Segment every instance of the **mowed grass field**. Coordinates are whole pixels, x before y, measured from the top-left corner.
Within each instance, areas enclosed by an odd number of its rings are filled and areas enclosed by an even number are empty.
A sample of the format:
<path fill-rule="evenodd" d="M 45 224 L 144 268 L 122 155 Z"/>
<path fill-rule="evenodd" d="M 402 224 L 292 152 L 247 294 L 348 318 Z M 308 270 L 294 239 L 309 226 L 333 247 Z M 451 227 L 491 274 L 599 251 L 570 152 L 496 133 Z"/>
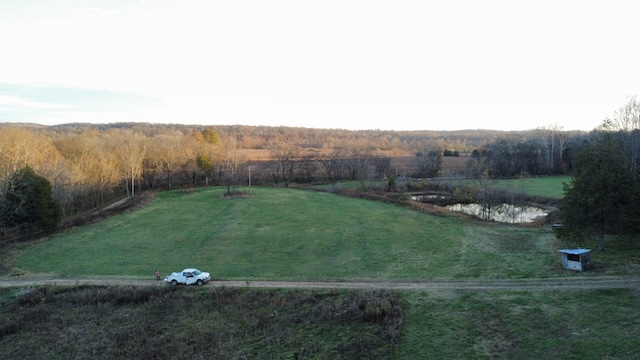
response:
<path fill-rule="evenodd" d="M 157 268 L 162 275 L 188 267 L 195 267 L 211 273 L 214 279 L 273 280 L 435 279 L 440 278 L 523 278 L 561 275 L 555 235 L 548 229 L 528 228 L 470 221 L 451 217 L 430 215 L 379 202 L 349 198 L 321 192 L 271 188 L 252 188 L 250 197 L 228 199 L 223 197 L 224 188 L 205 188 L 192 193 L 173 191 L 158 194 L 152 203 L 140 209 L 58 235 L 46 241 L 24 248 L 14 260 L 14 266 L 24 273 L 44 273 L 70 277 L 118 276 L 151 277 Z"/>

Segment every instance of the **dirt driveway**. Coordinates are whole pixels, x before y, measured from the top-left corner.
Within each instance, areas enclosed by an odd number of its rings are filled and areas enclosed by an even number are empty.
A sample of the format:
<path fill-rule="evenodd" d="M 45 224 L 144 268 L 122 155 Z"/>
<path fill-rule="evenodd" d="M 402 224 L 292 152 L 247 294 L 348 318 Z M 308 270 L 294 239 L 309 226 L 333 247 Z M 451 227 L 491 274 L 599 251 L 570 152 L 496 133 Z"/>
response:
<path fill-rule="evenodd" d="M 274 288 L 307 289 L 378 289 L 401 290 L 467 290 L 474 291 L 497 290 L 541 291 L 550 290 L 579 290 L 602 289 L 631 288 L 640 289 L 640 278 L 636 277 L 611 276 L 605 277 L 581 277 L 575 277 L 540 279 L 505 279 L 479 280 L 475 279 L 455 280 L 386 281 L 335 281 L 306 282 L 286 281 L 243 281 L 235 280 L 231 281 L 219 280 L 212 281 L 206 286 L 227 287 Z M 163 281 L 157 281 L 153 279 L 144 279 L 120 278 L 114 277 L 89 279 L 85 278 L 77 279 L 21 276 L 19 277 L 0 277 L 0 287 L 54 286 L 59 285 L 69 286 L 90 285 L 107 285 L 116 286 L 120 285 L 143 286 L 171 286 Z"/>

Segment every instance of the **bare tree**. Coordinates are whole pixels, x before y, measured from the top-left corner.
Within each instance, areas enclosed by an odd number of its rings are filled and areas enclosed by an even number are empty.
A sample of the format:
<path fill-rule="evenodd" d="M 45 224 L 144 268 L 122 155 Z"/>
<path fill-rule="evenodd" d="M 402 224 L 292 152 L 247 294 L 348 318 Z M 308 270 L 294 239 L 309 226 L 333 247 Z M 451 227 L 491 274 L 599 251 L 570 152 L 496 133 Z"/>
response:
<path fill-rule="evenodd" d="M 557 173 L 566 173 L 567 165 L 564 159 L 565 153 L 569 148 L 571 141 L 570 136 L 565 132 L 558 132 L 557 136 L 558 140 L 558 150 L 559 154 L 558 157 L 558 164 Z"/>
<path fill-rule="evenodd" d="M 327 157 L 323 157 L 317 158 L 324 167 L 327 180 L 332 181 L 337 181 L 341 180 L 342 176 L 344 159 L 344 154 L 343 150 L 339 149 L 334 149 Z"/>
<path fill-rule="evenodd" d="M 419 170 L 418 177 L 422 178 L 425 177 L 432 177 L 436 176 L 441 169 L 442 163 L 442 152 L 435 150 L 429 150 L 426 148 L 422 148 L 424 149 L 414 150 L 415 159 Z"/>
<path fill-rule="evenodd" d="M 315 159 L 317 158 L 317 154 L 313 151 L 307 152 L 301 154 L 297 163 L 297 180 L 308 183 L 313 181 L 316 175 L 317 167 Z"/>
<path fill-rule="evenodd" d="M 545 165 L 543 168 L 548 171 L 548 174 L 554 174 L 562 172 L 563 165 L 562 167 L 564 152 L 567 150 L 570 140 L 569 136 L 563 131 L 563 127 L 557 124 L 552 124 L 539 129 L 543 134 L 540 138 L 541 143 L 544 144 L 542 148 L 544 152 Z"/>
<path fill-rule="evenodd" d="M 181 136 L 165 134 L 159 134 L 150 139 L 147 153 L 146 160 L 152 172 L 159 174 L 160 177 L 165 180 L 168 187 L 171 188 L 173 184 L 173 179 L 179 170 L 181 164 L 184 160 L 180 155 L 182 152 L 182 141 Z"/>
<path fill-rule="evenodd" d="M 368 178 L 368 172 L 369 160 L 371 157 L 370 151 L 361 149 L 352 149 L 348 157 L 345 158 L 345 167 L 349 174 L 350 180 L 360 180 Z"/>
<path fill-rule="evenodd" d="M 70 187 L 68 196 L 73 198 L 74 206 L 81 208 L 91 208 L 104 204 L 105 196 L 117 182 L 121 181 L 122 177 L 118 168 L 117 154 L 113 151 L 113 145 L 109 137 L 101 137 L 94 134 L 75 134 L 67 136 L 56 141 L 56 145 L 60 152 L 67 162 L 67 176 L 70 182 L 68 186 Z"/>
<path fill-rule="evenodd" d="M 386 179 L 391 172 L 391 158 L 387 157 L 373 157 L 370 162 L 373 167 L 373 172 L 374 176 L 376 176 L 380 179 Z"/>
<path fill-rule="evenodd" d="M 242 156 L 237 152 L 229 154 L 223 158 L 222 164 L 222 168 L 224 169 L 223 175 L 223 179 L 227 187 L 227 195 L 236 194 L 236 186 L 240 185 L 241 181 L 243 177 L 246 162 Z"/>
<path fill-rule="evenodd" d="M 466 176 L 473 178 L 478 178 L 488 175 L 489 171 L 489 164 L 488 164 L 486 151 L 474 150 L 470 159 L 466 161 L 465 168 L 466 166 Z"/>
<path fill-rule="evenodd" d="M 554 128 L 542 127 L 537 129 L 537 134 L 542 147 L 544 163 L 541 169 L 549 175 L 553 174 L 554 164 L 555 143 Z"/>
<path fill-rule="evenodd" d="M 274 180 L 278 183 L 280 176 L 286 187 L 292 181 L 296 162 L 299 156 L 299 151 L 283 141 L 280 141 L 278 145 L 272 150 L 272 155 L 276 163 L 277 168 L 274 174 Z"/>
<path fill-rule="evenodd" d="M 117 154 L 117 158 L 119 166 L 124 176 L 128 196 L 132 198 L 135 197 L 135 183 L 139 178 L 142 172 L 143 164 L 147 148 L 147 138 L 142 134 L 133 132 L 132 130 L 124 130 L 114 134 L 114 147 L 113 151 Z"/>
<path fill-rule="evenodd" d="M 236 188 L 245 178 L 245 171 L 247 164 L 245 157 L 239 150 L 239 145 L 235 139 L 227 139 L 225 142 L 221 158 L 221 163 L 220 168 L 222 169 L 221 176 L 227 187 L 227 195 L 236 194 Z"/>
<path fill-rule="evenodd" d="M 510 136 L 498 140 L 494 143 L 488 146 L 487 160 L 489 161 L 489 168 L 491 172 L 491 177 L 512 177 L 519 173 L 523 169 L 519 168 L 520 163 L 518 155 L 518 145 L 521 141 L 521 138 L 516 136 Z"/>
<path fill-rule="evenodd" d="M 501 203 L 501 196 L 500 192 L 496 187 L 494 182 L 486 176 L 482 176 L 477 179 L 478 185 L 474 196 L 475 200 L 480 206 L 480 218 L 484 220 L 492 220 L 493 212 Z"/>
<path fill-rule="evenodd" d="M 197 140 L 193 135 L 187 135 L 182 137 L 178 155 L 181 165 L 182 170 L 187 177 L 191 178 L 191 184 L 194 185 L 196 184 L 198 169 L 196 162 L 197 155 L 200 147 L 200 145 Z"/>
<path fill-rule="evenodd" d="M 19 128 L 11 127 L 7 127 L 0 130 L 0 190 L 5 190 L 9 179 L 15 172 L 23 168 L 27 165 L 37 171 L 41 172 L 49 166 L 52 166 L 51 161 L 58 156 L 57 150 L 49 138 L 31 131 Z"/>
<path fill-rule="evenodd" d="M 635 177 L 640 169 L 640 102 L 634 96 L 629 98 L 626 104 L 616 111 L 613 117 L 604 121 L 601 127 L 605 130 L 618 132 L 617 136 L 620 138 L 621 149 L 627 160 L 629 166 Z"/>

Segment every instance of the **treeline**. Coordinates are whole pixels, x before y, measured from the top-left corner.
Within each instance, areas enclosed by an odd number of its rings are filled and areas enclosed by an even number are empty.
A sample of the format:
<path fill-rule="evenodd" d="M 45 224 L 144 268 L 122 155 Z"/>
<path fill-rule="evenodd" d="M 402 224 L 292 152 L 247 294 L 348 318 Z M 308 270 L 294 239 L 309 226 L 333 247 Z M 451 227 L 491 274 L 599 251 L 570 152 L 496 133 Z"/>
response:
<path fill-rule="evenodd" d="M 514 134 L 510 134 L 497 138 L 486 144 L 484 148 L 474 150 L 471 155 L 472 160 L 469 166 L 470 176 L 477 177 L 484 174 L 491 178 L 510 178 L 524 174 L 536 176 L 545 175 L 559 175 L 571 173 L 571 160 L 580 149 L 582 143 L 592 138 L 595 132 L 564 132 L 553 129 L 540 129 L 536 131 Z"/>
<path fill-rule="evenodd" d="M 469 153 L 474 149 L 483 148 L 492 138 L 500 136 L 506 132 L 487 130 L 436 131 L 403 131 L 369 130 L 320 129 L 308 128 L 231 125 L 216 125 L 212 127 L 199 125 L 132 123 L 114 123 L 110 124 L 67 124 L 45 127 L 36 125 L 30 127 L 38 131 L 63 133 L 76 132 L 80 129 L 102 132 L 112 129 L 129 129 L 135 132 L 143 134 L 148 137 L 164 134 L 189 134 L 212 128 L 225 139 L 234 138 L 240 148 L 245 149 L 270 149 L 282 141 L 286 141 L 291 147 L 305 149 L 367 148 L 388 151 L 396 150 L 407 151 L 421 147 L 427 140 L 432 148 L 443 149 L 453 149 L 464 155 Z"/>
<path fill-rule="evenodd" d="M 112 124 L 71 124 L 52 126 L 21 124 L 0 124 L 0 207 L 13 187 L 12 176 L 27 166 L 50 182 L 53 196 L 60 203 L 67 214 L 103 206 L 107 200 L 122 196 L 134 197 L 140 190 L 165 189 L 188 186 L 225 185 L 231 193 L 240 185 L 282 184 L 394 178 L 452 176 L 507 178 L 525 173 L 532 175 L 566 174 L 571 170 L 571 158 L 591 134 L 583 132 L 565 132 L 552 128 L 521 132 L 479 131 L 390 131 L 376 130 L 358 131 L 280 127 L 168 125 L 141 123 L 116 123 Z M 458 157 L 455 167 L 445 154 Z"/>

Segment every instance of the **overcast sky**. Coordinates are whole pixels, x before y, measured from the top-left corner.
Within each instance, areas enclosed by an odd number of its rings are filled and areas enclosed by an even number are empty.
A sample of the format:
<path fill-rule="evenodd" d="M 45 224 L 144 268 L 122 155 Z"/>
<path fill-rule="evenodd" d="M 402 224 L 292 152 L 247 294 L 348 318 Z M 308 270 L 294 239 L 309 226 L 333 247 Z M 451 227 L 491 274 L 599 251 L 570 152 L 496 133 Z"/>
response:
<path fill-rule="evenodd" d="M 43 123 L 144 121 L 158 123 L 273 125 L 353 129 L 432 130 L 480 129 L 523 130 L 553 125 L 567 129 L 591 130 L 621 107 L 629 96 L 640 95 L 640 50 L 638 46 L 640 1 L 533 1 L 451 0 L 443 1 L 263 0 L 257 1 L 171 0 L 0 0 L 0 121 Z"/>

